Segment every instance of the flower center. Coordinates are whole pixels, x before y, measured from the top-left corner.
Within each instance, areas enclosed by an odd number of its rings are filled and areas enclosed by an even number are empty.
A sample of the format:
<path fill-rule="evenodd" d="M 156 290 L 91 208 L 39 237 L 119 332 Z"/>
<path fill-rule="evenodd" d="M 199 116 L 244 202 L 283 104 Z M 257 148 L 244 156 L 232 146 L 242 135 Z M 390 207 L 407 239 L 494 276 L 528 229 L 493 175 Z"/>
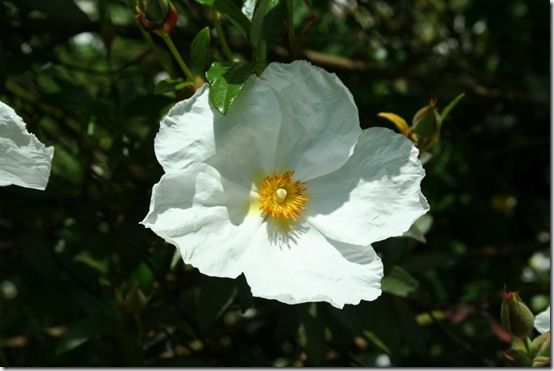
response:
<path fill-rule="evenodd" d="M 299 217 L 299 213 L 304 209 L 304 205 L 307 203 L 308 199 L 304 193 L 306 189 L 301 181 L 296 181 L 292 179 L 293 171 L 288 171 L 281 174 L 274 173 L 264 178 L 261 184 L 259 192 L 259 198 L 260 208 L 263 214 L 276 218 L 296 221 Z"/>

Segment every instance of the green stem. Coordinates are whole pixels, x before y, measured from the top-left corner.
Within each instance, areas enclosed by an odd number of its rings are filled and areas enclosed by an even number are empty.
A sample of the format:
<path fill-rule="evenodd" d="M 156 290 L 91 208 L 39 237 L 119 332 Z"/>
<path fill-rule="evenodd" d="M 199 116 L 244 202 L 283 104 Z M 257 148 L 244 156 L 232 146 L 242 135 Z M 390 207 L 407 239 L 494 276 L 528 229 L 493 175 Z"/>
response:
<path fill-rule="evenodd" d="M 220 19 L 220 15 L 219 13 L 214 11 L 213 14 L 213 18 L 216 31 L 218 39 L 221 45 L 223 53 L 225 56 L 229 61 L 233 61 L 234 58 L 226 39 L 225 34 L 221 25 Z"/>
<path fill-rule="evenodd" d="M 289 48 L 291 55 L 291 59 L 295 59 L 296 55 L 295 38 L 294 30 L 293 13 L 293 0 L 287 0 L 286 4 L 287 10 L 287 22 L 288 38 Z"/>
<path fill-rule="evenodd" d="M 190 70 L 182 58 L 180 54 L 176 48 L 170 36 L 165 34 L 161 34 L 160 36 L 164 41 L 170 50 L 172 54 L 182 70 L 186 77 L 190 82 L 194 82 L 194 78 Z"/>
<path fill-rule="evenodd" d="M 531 353 L 529 345 L 529 338 L 525 337 L 527 338 L 522 338 L 524 345 L 525 348 L 528 356 L 531 357 Z"/>
<path fill-rule="evenodd" d="M 158 60 L 163 69 L 168 72 L 172 79 L 175 77 L 175 73 L 174 69 L 172 65 L 168 60 L 164 58 L 160 50 L 153 40 L 150 34 L 141 27 L 139 27 L 139 31 L 140 30 L 144 38 L 150 47 L 153 51 L 155 56 Z"/>

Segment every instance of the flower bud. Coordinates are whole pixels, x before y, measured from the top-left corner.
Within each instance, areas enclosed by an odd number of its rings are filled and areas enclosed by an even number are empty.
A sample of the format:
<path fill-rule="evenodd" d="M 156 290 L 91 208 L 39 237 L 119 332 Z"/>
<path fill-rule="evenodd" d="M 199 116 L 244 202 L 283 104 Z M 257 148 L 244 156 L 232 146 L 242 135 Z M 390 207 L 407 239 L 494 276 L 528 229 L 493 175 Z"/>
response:
<path fill-rule="evenodd" d="M 536 368 L 539 367 L 549 367 L 550 365 L 550 357 L 538 356 L 534 358 L 532 362 L 532 367 Z"/>
<path fill-rule="evenodd" d="M 545 333 L 538 336 L 531 342 L 530 349 L 531 353 L 537 357 L 550 357 L 550 331 Z"/>
<path fill-rule="evenodd" d="M 137 19 L 144 29 L 161 34 L 169 35 L 175 26 L 177 21 L 177 12 L 170 0 L 138 0 L 136 8 L 136 17 Z"/>
<path fill-rule="evenodd" d="M 534 316 L 530 310 L 521 299 L 517 292 L 503 292 L 503 298 L 501 306 L 501 324 L 513 335 L 519 337 L 527 337 L 532 333 L 534 322 Z"/>
<path fill-rule="evenodd" d="M 441 122 L 441 118 L 436 108 L 436 100 L 431 100 L 429 104 L 419 110 L 414 116 L 412 120 L 412 129 L 416 136 L 416 140 L 419 148 L 425 150 L 438 142 L 440 136 Z"/>

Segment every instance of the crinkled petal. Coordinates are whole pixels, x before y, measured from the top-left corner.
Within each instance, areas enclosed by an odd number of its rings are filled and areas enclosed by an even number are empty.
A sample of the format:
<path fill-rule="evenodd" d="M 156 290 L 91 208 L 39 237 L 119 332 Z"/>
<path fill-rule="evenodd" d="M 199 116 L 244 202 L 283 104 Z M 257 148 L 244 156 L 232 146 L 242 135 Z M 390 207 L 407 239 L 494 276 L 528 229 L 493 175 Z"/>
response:
<path fill-rule="evenodd" d="M 550 305 L 546 310 L 537 315 L 536 314 L 534 325 L 535 329 L 542 334 L 548 331 L 550 331 Z"/>
<path fill-rule="evenodd" d="M 270 174 L 275 170 L 274 163 L 275 153 L 277 149 L 277 138 L 281 122 L 281 114 L 277 100 L 273 92 L 267 84 L 253 76 L 245 82 L 242 93 L 236 99 L 227 114 L 214 123 L 216 128 L 215 135 L 216 154 L 207 162 L 216 168 L 227 178 L 239 184 L 251 188 L 252 184 L 258 182 L 260 177 Z"/>
<path fill-rule="evenodd" d="M 331 172 L 342 166 L 347 160 L 361 132 L 357 108 L 351 94 L 338 77 L 305 61 L 296 61 L 289 64 L 273 63 L 268 66 L 260 77 L 261 81 L 266 81 L 274 91 L 279 103 L 282 120 L 277 146 L 278 150 L 275 160 L 275 167 L 277 171 L 295 170 L 295 178 L 305 181 Z"/>
<path fill-rule="evenodd" d="M 193 162 L 203 161 L 215 154 L 214 122 L 218 117 L 218 113 L 211 108 L 209 101 L 209 88 L 207 83 L 190 98 L 177 103 L 161 121 L 159 130 L 155 138 L 155 153 L 158 161 L 166 171 L 183 169 Z"/>
<path fill-rule="evenodd" d="M 50 173 L 54 149 L 53 147 L 47 147 L 42 143 L 32 134 L 27 131 L 26 126 L 21 117 L 17 115 L 13 109 L 0 101 L 0 186 L 15 185 L 35 189 L 44 190 L 47 185 Z"/>
<path fill-rule="evenodd" d="M 254 296 L 277 300 L 289 304 L 309 302 L 325 301 L 338 308 L 342 308 L 346 304 L 357 304 L 362 300 L 374 300 L 381 294 L 380 283 L 383 273 L 382 262 L 371 247 L 354 246 L 326 239 L 320 232 L 305 223 L 286 233 L 281 231 L 270 223 L 265 223 L 254 236 L 244 260 L 244 273 Z"/>
<path fill-rule="evenodd" d="M 155 151 L 158 160 L 166 172 L 183 169 L 195 162 L 208 162 L 227 178 L 249 187 L 255 181 L 254 177 L 271 173 L 274 169 L 274 160 L 278 134 L 281 123 L 281 115 L 276 97 L 267 84 L 253 76 L 246 81 L 242 92 L 235 101 L 227 114 L 223 116 L 209 104 L 209 86 L 205 85 L 190 99 L 177 103 L 161 122 L 160 129 L 155 140 Z"/>
<path fill-rule="evenodd" d="M 153 189 L 149 213 L 141 223 L 168 242 L 177 246 L 184 261 L 198 268 L 203 273 L 211 276 L 235 278 L 242 273 L 240 262 L 248 244 L 249 239 L 256 231 L 262 223 L 262 218 L 254 214 L 248 214 L 250 191 L 224 178 L 213 168 L 205 164 L 195 163 L 182 170 L 166 173 Z"/>
<path fill-rule="evenodd" d="M 329 238 L 358 245 L 367 245 L 386 238 L 401 235 L 408 230 L 415 220 L 429 210 L 429 206 L 420 189 L 420 184 L 425 172 L 418 158 L 418 151 L 407 138 L 384 128 L 370 128 L 361 134 L 352 156 L 344 166 L 335 172 L 313 180 L 307 184 L 309 200 L 306 213 L 308 222 Z"/>

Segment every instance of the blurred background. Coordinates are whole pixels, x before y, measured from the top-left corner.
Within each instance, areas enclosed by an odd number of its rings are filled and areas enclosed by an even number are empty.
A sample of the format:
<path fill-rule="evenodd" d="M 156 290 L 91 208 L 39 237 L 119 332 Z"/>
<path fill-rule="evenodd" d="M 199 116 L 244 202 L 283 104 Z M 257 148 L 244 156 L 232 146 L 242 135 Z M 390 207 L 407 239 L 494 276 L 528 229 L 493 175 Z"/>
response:
<path fill-rule="evenodd" d="M 410 120 L 417 110 L 436 97 L 441 108 L 461 92 L 467 93 L 444 123 L 440 142 L 431 149 L 422 188 L 432 208 L 420 225 L 421 239 L 397 238 L 374 244 L 384 261 L 386 276 L 394 268 L 410 277 L 409 291 L 383 294 L 378 300 L 338 310 L 325 303 L 292 306 L 252 297 L 243 277 L 236 280 L 208 278 L 181 261 L 174 248 L 137 223 L 147 214 L 152 185 L 163 175 L 153 153 L 153 140 L 163 114 L 177 101 L 186 98 L 191 92 L 161 89 L 159 81 L 179 77 L 180 71 L 160 38 L 141 30 L 134 18 L 134 2 L 123 0 L 0 0 L 0 100 L 13 107 L 43 143 L 56 146 L 51 177 L 46 192 L 10 186 L 0 188 L 0 366 L 279 366 L 324 365 L 341 366 L 504 366 L 502 351 L 509 347 L 510 335 L 499 325 L 500 290 L 517 290 L 534 313 L 544 310 L 550 302 L 550 52 L 549 3 L 537 0 L 369 0 L 295 1 L 295 27 L 303 44 L 296 55 L 337 74 L 354 95 L 363 127 L 394 125 L 376 116 L 380 112 L 394 112 Z M 179 16 L 172 38 L 187 61 L 193 37 L 207 25 L 212 33 L 211 60 L 223 60 L 210 11 L 192 0 L 174 0 Z M 234 55 L 247 59 L 250 55 L 249 45 L 225 16 L 221 21 Z M 284 26 L 269 53 L 269 61 L 290 61 Z"/>

